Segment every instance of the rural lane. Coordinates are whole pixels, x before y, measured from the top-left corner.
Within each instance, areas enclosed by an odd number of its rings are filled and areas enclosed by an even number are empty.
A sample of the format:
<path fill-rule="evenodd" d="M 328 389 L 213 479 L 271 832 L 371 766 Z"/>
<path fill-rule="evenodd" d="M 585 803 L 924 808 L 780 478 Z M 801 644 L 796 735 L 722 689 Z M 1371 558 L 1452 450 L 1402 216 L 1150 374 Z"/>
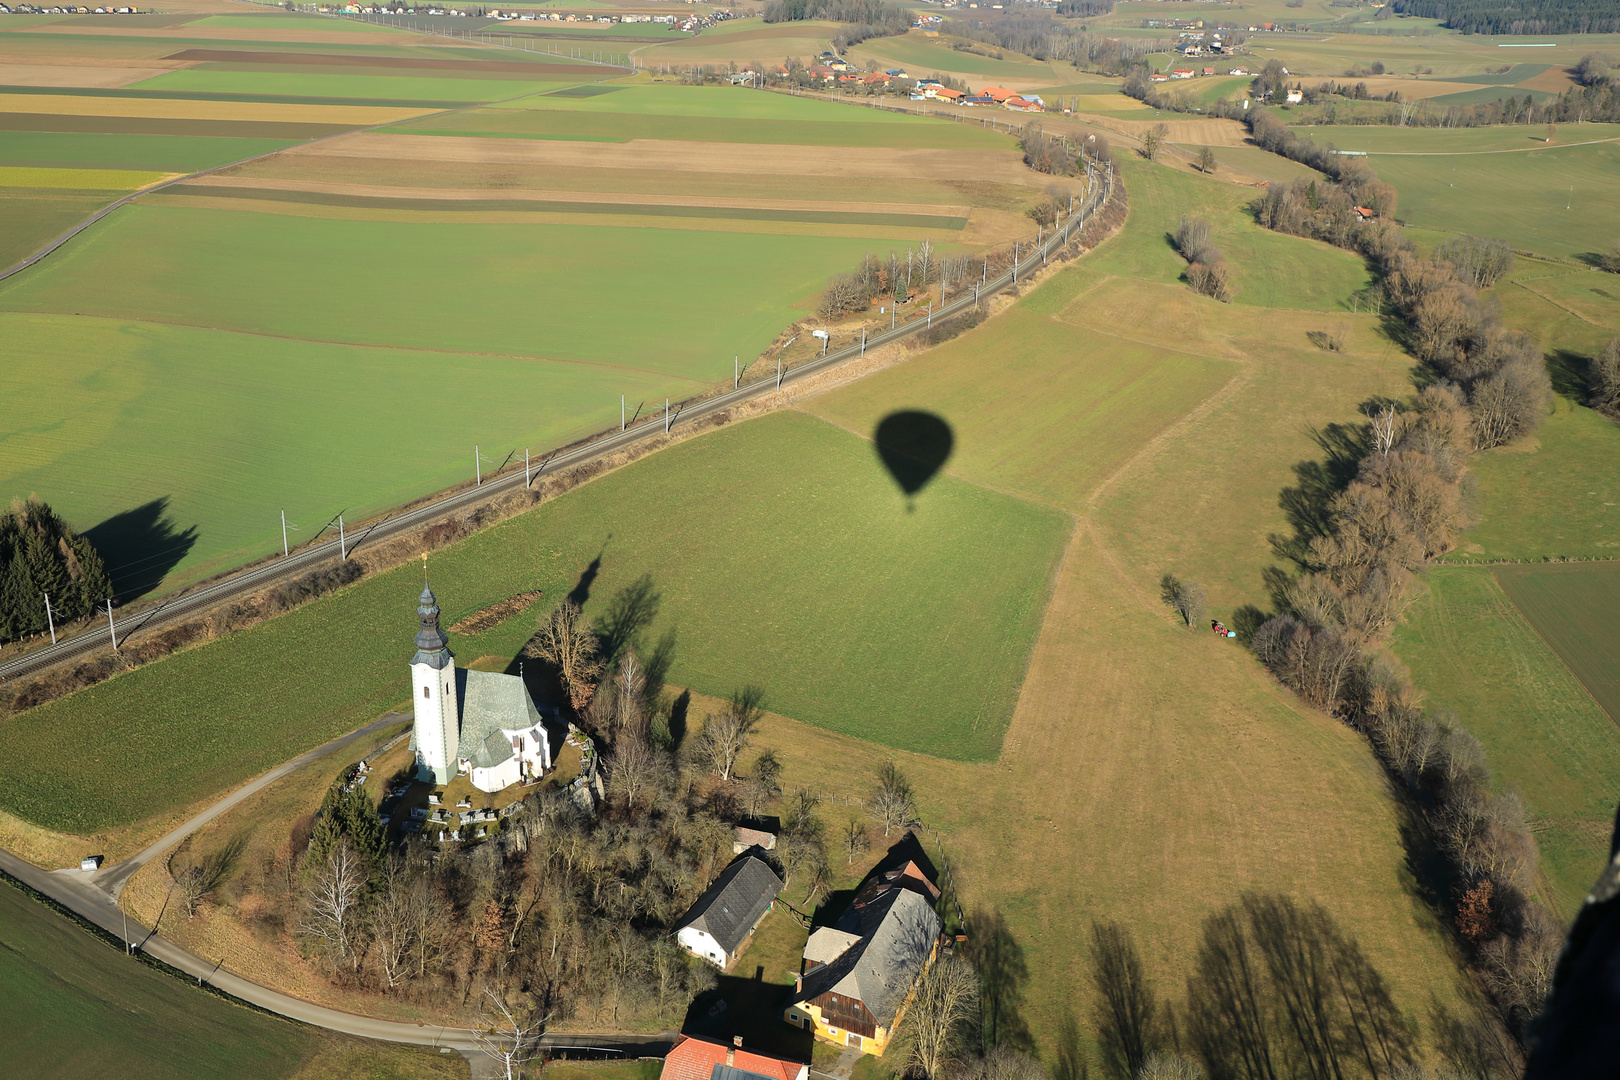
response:
<path fill-rule="evenodd" d="M 208 609 L 290 579 L 350 554 L 361 545 L 405 534 L 441 518 L 526 487 L 547 474 L 589 462 L 663 435 L 678 423 L 690 423 L 773 392 L 788 384 L 864 356 L 866 349 L 884 346 L 929 328 L 933 319 L 946 320 L 976 308 L 982 300 L 1015 285 L 1019 279 L 1042 266 L 1053 251 L 1059 250 L 1111 197 L 1115 173 L 1110 165 L 1092 187 L 1085 202 L 1018 257 L 1011 268 L 972 291 L 965 290 L 925 318 L 920 317 L 804 363 L 713 396 L 677 403 L 667 414 L 551 452 L 533 471 L 516 469 L 409 509 L 389 514 L 348 538 L 314 542 L 285 556 L 261 562 L 168 597 L 151 606 L 113 617 L 113 628 L 120 644 L 139 631 L 155 631 Z M 112 645 L 108 626 L 96 624 L 51 645 L 34 648 L 0 664 L 0 682 L 31 675 L 79 658 L 103 652 Z"/>
<path fill-rule="evenodd" d="M 472 1029 L 384 1020 L 317 1005 L 261 986 L 203 958 L 171 942 L 133 920 L 128 922 L 129 937 L 125 938 L 125 915 L 106 893 L 87 882 L 88 875 L 72 870 L 47 872 L 6 851 L 0 849 L 0 870 L 49 898 L 112 935 L 133 943 L 134 947 L 190 977 L 266 1011 L 321 1028 L 369 1039 L 418 1046 L 448 1047 L 475 1062 L 483 1056 Z M 672 1032 L 651 1035 L 559 1032 L 546 1034 L 541 1041 L 542 1049 L 618 1051 L 628 1056 L 663 1056 L 676 1037 Z"/>

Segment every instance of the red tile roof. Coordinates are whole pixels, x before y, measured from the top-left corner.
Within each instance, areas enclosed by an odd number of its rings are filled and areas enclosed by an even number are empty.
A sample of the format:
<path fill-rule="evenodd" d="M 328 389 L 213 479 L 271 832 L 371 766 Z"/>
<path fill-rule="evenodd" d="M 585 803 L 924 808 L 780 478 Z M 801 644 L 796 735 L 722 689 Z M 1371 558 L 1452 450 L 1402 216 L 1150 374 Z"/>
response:
<path fill-rule="evenodd" d="M 682 1035 L 666 1057 L 660 1080 L 709 1080 L 715 1065 L 727 1064 L 727 1053 L 734 1048 L 722 1042 L 703 1037 Z M 799 1080 L 806 1067 L 800 1063 L 758 1053 L 745 1049 L 736 1049 L 732 1065 L 737 1068 L 769 1077 L 773 1080 Z"/>

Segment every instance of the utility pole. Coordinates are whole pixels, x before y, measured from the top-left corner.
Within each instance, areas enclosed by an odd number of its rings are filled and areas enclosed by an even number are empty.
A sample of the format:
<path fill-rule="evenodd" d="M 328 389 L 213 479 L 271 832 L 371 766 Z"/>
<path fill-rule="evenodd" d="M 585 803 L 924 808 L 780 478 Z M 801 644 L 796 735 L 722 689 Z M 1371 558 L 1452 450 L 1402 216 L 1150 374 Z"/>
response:
<path fill-rule="evenodd" d="M 118 648 L 118 643 L 116 635 L 116 628 L 112 612 L 112 601 L 110 597 L 106 601 L 107 606 L 106 610 L 109 623 L 109 629 L 113 650 L 116 652 Z"/>
<path fill-rule="evenodd" d="M 862 331 L 862 335 L 860 351 L 860 356 L 864 358 L 864 352 L 866 345 L 866 341 L 867 331 L 863 324 Z"/>
<path fill-rule="evenodd" d="M 481 465 L 479 444 L 475 444 L 475 486 L 481 486 Z"/>
<path fill-rule="evenodd" d="M 530 457 L 529 450 L 526 446 L 525 451 L 525 486 L 527 490 L 531 486 L 530 469 Z"/>
<path fill-rule="evenodd" d="M 288 527 L 286 522 L 284 508 L 281 512 L 281 525 L 283 537 L 284 557 L 289 554 L 289 549 L 287 537 L 287 531 Z"/>
<path fill-rule="evenodd" d="M 664 433 L 667 435 L 670 429 L 670 407 L 669 398 L 666 396 L 666 402 L 664 422 Z"/>
<path fill-rule="evenodd" d="M 57 640 L 54 630 L 54 620 L 48 594 L 43 594 L 52 644 L 56 644 Z"/>
<path fill-rule="evenodd" d="M 625 397 L 621 393 L 621 432 L 625 431 Z"/>
<path fill-rule="evenodd" d="M 738 389 L 740 378 L 739 356 L 734 355 L 734 391 Z"/>
<path fill-rule="evenodd" d="M 340 530 L 340 558 L 346 560 L 347 556 L 345 526 L 341 512 L 338 519 Z"/>

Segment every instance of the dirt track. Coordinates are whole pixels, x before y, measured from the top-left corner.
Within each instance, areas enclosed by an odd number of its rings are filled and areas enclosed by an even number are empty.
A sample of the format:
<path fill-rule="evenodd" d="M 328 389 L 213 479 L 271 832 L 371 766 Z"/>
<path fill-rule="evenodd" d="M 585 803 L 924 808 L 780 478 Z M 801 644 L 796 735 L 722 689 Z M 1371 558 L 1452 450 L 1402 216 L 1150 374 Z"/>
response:
<path fill-rule="evenodd" d="M 931 149 L 841 148 L 694 142 L 636 139 L 623 143 L 358 133 L 307 147 L 287 150 L 288 155 L 465 162 L 471 164 L 512 164 L 653 170 L 778 174 L 786 167 L 801 175 L 852 177 L 959 179 L 1039 186 L 1051 179 L 1028 171 L 1017 152 Z"/>

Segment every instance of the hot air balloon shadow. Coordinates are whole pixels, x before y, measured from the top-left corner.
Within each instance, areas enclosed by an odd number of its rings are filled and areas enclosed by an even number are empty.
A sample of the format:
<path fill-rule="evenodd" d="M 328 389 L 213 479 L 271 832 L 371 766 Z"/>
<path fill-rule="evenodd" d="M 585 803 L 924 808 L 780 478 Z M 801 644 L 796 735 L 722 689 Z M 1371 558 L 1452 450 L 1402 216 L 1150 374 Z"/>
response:
<path fill-rule="evenodd" d="M 943 419 L 934 414 L 915 410 L 905 410 L 892 413 L 882 419 L 875 429 L 874 440 L 879 457 L 907 498 L 908 512 L 913 512 L 915 495 L 931 481 L 951 455 L 954 445 L 952 429 Z"/>

